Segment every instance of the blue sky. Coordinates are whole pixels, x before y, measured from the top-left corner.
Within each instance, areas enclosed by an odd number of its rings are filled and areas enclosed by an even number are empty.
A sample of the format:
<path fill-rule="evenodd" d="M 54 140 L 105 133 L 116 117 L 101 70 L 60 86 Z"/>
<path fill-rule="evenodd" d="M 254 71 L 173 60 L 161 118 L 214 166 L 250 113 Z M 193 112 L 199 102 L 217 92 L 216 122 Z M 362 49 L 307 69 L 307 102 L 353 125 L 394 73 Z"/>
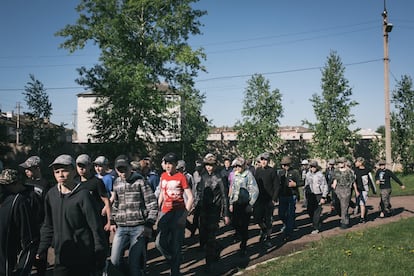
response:
<path fill-rule="evenodd" d="M 202 112 L 217 126 L 231 126 L 240 119 L 244 92 L 248 81 L 253 74 L 261 73 L 269 80 L 272 90 L 279 89 L 283 97 L 284 116 L 281 120 L 281 125 L 299 126 L 304 119 L 315 121 L 314 112 L 309 100 L 314 93 L 321 94 L 321 69 L 325 64 L 330 51 L 336 51 L 346 68 L 345 73 L 353 92 L 352 98 L 360 104 L 351 110 L 357 121 L 355 127 L 375 129 L 384 123 L 384 76 L 382 22 L 383 0 L 320 0 L 316 1 L 302 0 L 277 1 L 271 0 L 242 1 L 238 0 L 203 0 L 195 5 L 209 13 L 201 18 L 203 35 L 191 38 L 190 42 L 195 48 L 203 47 L 207 56 L 205 63 L 208 73 L 200 73 L 195 85 L 207 98 Z M 57 48 L 62 39 L 53 35 L 67 24 L 73 24 L 78 16 L 74 9 L 78 1 L 70 0 L 60 1 L 46 0 L 30 1 L 12 0 L 0 2 L 0 31 L 3 39 L 0 45 L 0 106 L 3 111 L 16 110 L 16 103 L 20 102 L 23 111 L 27 111 L 22 93 L 31 73 L 46 86 L 53 108 L 52 121 L 56 123 L 65 122 L 72 128 L 76 110 L 77 94 L 84 91 L 74 82 L 78 75 L 75 69 L 81 66 L 91 66 L 97 61 L 98 53 L 92 45 L 71 55 L 65 50 Z M 390 92 L 395 88 L 395 83 L 405 74 L 414 77 L 414 20 L 412 16 L 414 0 L 387 0 L 388 19 L 394 26 L 389 38 L 390 74 Z"/>

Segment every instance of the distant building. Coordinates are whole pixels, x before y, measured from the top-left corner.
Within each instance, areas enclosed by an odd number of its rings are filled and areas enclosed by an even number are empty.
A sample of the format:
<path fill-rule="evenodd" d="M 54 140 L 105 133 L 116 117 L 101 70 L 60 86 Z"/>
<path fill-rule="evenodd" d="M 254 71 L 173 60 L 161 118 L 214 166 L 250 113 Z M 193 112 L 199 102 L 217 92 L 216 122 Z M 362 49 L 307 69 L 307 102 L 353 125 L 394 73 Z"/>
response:
<path fill-rule="evenodd" d="M 314 132 L 308 128 L 301 126 L 280 126 L 279 129 L 279 135 L 282 140 L 287 141 L 298 141 L 311 142 L 313 138 Z M 222 127 L 218 128 L 212 128 L 207 138 L 207 141 L 237 141 L 237 132 L 233 128 L 229 127 Z M 378 133 L 369 129 L 362 129 L 357 132 L 363 140 L 371 140 L 381 138 L 381 134 Z"/>
<path fill-rule="evenodd" d="M 75 142 L 80 143 L 95 143 L 97 139 L 92 139 L 96 132 L 93 127 L 91 120 L 93 114 L 87 112 L 89 109 L 97 106 L 96 101 L 98 95 L 91 91 L 86 92 L 77 94 L 77 136 Z M 161 84 L 156 88 L 161 91 L 165 92 L 165 96 L 168 101 L 175 103 L 169 107 L 167 112 L 173 115 L 176 120 L 177 121 L 171 122 L 177 130 L 176 132 L 172 132 L 167 130 L 162 131 L 162 133 L 156 137 L 153 137 L 153 140 L 162 142 L 173 141 L 178 141 L 179 137 L 181 122 L 181 97 L 177 94 L 170 91 L 167 84 Z M 142 130 L 138 130 L 138 135 L 144 131 Z"/>
<path fill-rule="evenodd" d="M 27 116 L 23 114 L 16 114 L 13 112 L 0 112 L 0 136 L 3 141 L 9 143 L 23 143 L 21 134 L 26 126 L 32 123 L 32 119 Z M 72 143 L 72 130 L 68 129 L 65 129 L 64 133 L 60 136 L 56 138 L 60 141 L 63 141 L 68 143 Z M 42 125 L 43 128 L 59 128 L 62 126 L 57 125 L 45 120 Z"/>

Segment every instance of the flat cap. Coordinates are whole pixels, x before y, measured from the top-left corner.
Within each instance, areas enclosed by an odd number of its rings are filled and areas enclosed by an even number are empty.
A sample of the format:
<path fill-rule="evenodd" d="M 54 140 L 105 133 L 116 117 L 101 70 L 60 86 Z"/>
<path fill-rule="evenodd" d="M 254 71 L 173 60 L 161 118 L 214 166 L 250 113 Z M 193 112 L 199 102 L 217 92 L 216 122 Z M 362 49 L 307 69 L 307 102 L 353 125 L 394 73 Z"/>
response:
<path fill-rule="evenodd" d="M 109 164 L 109 160 L 104 156 L 98 156 L 93 162 L 94 164 L 102 166 L 104 165 L 108 165 Z"/>
<path fill-rule="evenodd" d="M 246 163 L 245 159 L 241 157 L 237 157 L 233 160 L 232 165 L 233 166 L 244 166 Z"/>
<path fill-rule="evenodd" d="M 315 160 L 311 160 L 313 161 L 309 162 L 309 166 L 312 167 L 318 168 L 319 166 L 317 161 Z"/>
<path fill-rule="evenodd" d="M 39 166 L 41 162 L 41 160 L 39 156 L 31 156 L 24 162 L 20 164 L 18 165 L 26 169 L 33 167 Z"/>
<path fill-rule="evenodd" d="M 89 155 L 86 154 L 83 154 L 79 155 L 76 159 L 76 164 L 90 165 L 91 163 L 91 157 L 90 159 Z"/>
<path fill-rule="evenodd" d="M 66 154 L 60 155 L 48 166 L 51 167 L 55 165 L 72 165 L 75 169 L 75 161 L 72 157 L 72 156 Z"/>
<path fill-rule="evenodd" d="M 183 169 L 183 171 L 186 167 L 186 162 L 183 160 L 178 160 L 177 163 L 176 169 L 178 170 Z"/>
<path fill-rule="evenodd" d="M 209 153 L 203 158 L 203 162 L 204 164 L 208 164 L 212 165 L 216 164 L 216 162 L 217 160 L 215 155 L 211 153 Z"/>

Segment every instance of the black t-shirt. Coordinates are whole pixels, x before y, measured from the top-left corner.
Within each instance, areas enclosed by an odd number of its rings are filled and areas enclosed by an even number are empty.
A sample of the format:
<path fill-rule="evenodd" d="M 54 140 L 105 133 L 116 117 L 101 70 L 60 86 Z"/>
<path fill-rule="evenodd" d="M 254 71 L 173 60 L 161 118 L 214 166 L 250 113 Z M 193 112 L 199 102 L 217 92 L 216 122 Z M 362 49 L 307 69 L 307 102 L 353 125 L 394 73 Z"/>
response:
<path fill-rule="evenodd" d="M 364 169 L 359 168 L 355 168 L 354 170 L 356 178 L 356 182 L 357 188 L 359 192 L 365 191 L 369 191 L 369 187 L 371 180 L 369 176 L 370 170 L 367 168 L 362 168 Z"/>
<path fill-rule="evenodd" d="M 87 181 L 79 182 L 81 183 L 80 187 L 81 189 L 85 189 L 89 191 L 93 198 L 99 211 L 104 207 L 104 203 L 101 198 L 103 197 L 107 197 L 107 192 L 104 184 L 103 181 L 95 176 L 90 177 Z"/>

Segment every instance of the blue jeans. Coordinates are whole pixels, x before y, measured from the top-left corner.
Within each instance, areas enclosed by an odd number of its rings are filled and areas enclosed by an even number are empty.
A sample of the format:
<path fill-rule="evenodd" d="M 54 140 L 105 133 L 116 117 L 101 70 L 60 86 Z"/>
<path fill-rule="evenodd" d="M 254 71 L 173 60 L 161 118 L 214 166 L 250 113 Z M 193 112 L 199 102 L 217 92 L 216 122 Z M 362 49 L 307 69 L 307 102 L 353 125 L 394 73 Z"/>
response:
<path fill-rule="evenodd" d="M 125 249 L 129 244 L 129 253 L 128 257 L 129 269 L 129 275 L 139 276 L 144 274 L 143 271 L 145 269 L 146 259 L 146 240 L 142 235 L 144 228 L 141 224 L 140 226 L 119 226 L 116 230 L 112 244 L 111 255 L 111 261 L 113 265 L 119 267 L 121 263 L 121 259 L 123 258 Z"/>
<path fill-rule="evenodd" d="M 180 275 L 180 267 L 182 259 L 181 248 L 184 240 L 185 222 L 182 218 L 185 210 L 179 211 L 172 211 L 165 213 L 161 213 L 158 224 L 158 234 L 155 243 L 157 248 L 170 264 L 172 276 Z"/>
<path fill-rule="evenodd" d="M 279 218 L 281 219 L 285 226 L 285 228 L 284 232 L 285 236 L 290 236 L 293 232 L 293 230 L 295 226 L 295 221 L 296 213 L 295 215 L 296 205 L 296 195 L 291 195 L 293 196 L 284 196 L 279 198 Z"/>

